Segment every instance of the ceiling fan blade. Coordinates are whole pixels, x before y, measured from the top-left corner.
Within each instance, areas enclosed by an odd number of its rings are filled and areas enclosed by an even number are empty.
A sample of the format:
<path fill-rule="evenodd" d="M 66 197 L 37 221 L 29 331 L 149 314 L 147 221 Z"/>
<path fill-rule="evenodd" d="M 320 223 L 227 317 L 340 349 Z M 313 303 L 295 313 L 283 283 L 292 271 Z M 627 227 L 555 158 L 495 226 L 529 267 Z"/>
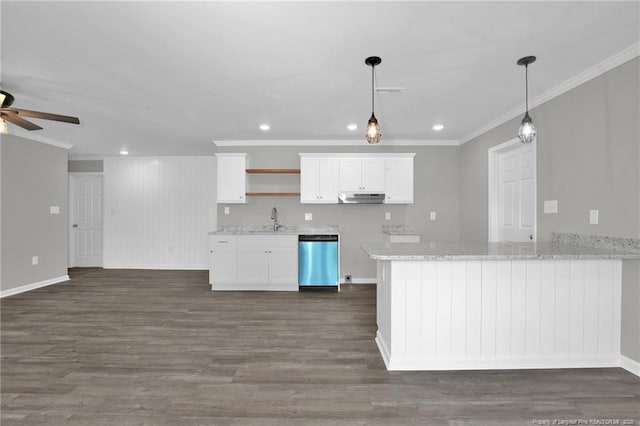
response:
<path fill-rule="evenodd" d="M 5 109 L 6 112 L 13 112 L 20 116 L 25 117 L 44 119 L 50 120 L 70 123 L 75 124 L 80 124 L 79 118 L 75 117 L 62 115 L 36 111 L 22 109 L 16 108 L 11 108 L 9 109 Z"/>
<path fill-rule="evenodd" d="M 6 111 L 2 111 L 1 116 L 3 119 L 14 124 L 27 130 L 39 130 L 43 128 L 39 126 L 18 116 L 17 114 L 10 111 Z"/>

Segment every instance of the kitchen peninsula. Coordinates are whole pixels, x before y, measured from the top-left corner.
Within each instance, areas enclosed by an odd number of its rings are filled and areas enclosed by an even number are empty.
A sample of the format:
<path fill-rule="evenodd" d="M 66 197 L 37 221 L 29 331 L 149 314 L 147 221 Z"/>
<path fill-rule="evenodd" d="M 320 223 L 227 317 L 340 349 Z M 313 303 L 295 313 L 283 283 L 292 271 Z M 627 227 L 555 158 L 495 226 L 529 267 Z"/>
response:
<path fill-rule="evenodd" d="M 377 344 L 388 370 L 440 370 L 473 369 L 606 367 L 621 366 L 620 341 L 621 317 L 621 272 L 623 259 L 639 259 L 640 255 L 629 252 L 553 243 L 384 243 L 363 245 L 362 249 L 377 263 Z"/>

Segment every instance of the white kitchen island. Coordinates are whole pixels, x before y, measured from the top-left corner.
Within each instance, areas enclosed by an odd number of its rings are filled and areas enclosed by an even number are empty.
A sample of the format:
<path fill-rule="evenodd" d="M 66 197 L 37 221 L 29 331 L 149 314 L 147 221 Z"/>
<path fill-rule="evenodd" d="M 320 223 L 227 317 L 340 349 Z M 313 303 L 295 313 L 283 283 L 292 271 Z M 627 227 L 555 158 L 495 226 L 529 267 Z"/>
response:
<path fill-rule="evenodd" d="M 617 367 L 621 365 L 620 346 L 621 306 L 621 264 L 623 259 L 639 259 L 638 254 L 620 252 L 569 245 L 532 243 L 383 243 L 363 245 L 362 249 L 377 263 L 377 344 L 388 370 L 432 370 L 589 367 Z"/>

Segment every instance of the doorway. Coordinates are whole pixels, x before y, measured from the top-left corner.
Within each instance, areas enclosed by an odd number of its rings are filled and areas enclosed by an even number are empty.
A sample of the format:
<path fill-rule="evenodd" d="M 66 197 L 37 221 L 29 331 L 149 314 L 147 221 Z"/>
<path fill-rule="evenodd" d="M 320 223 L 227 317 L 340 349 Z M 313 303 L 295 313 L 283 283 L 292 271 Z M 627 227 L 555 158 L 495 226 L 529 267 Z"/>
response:
<path fill-rule="evenodd" d="M 103 267 L 103 174 L 81 173 L 69 174 L 69 267 Z"/>
<path fill-rule="evenodd" d="M 537 240 L 536 231 L 536 143 L 523 144 L 516 138 L 491 148 L 488 152 L 489 160 L 488 168 L 489 174 L 489 198 L 488 206 L 489 230 L 488 241 L 493 242 L 512 241 L 516 242 L 533 241 Z"/>

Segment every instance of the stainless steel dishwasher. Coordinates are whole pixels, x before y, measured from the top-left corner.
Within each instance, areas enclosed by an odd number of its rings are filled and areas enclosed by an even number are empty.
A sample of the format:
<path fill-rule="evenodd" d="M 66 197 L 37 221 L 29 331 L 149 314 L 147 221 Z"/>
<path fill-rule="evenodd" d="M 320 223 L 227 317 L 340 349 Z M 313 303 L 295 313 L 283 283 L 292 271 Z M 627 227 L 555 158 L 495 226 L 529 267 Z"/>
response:
<path fill-rule="evenodd" d="M 298 258 L 298 280 L 300 289 L 320 288 L 324 288 L 339 289 L 339 262 L 338 264 L 339 242 L 338 235 L 299 235 Z"/>

